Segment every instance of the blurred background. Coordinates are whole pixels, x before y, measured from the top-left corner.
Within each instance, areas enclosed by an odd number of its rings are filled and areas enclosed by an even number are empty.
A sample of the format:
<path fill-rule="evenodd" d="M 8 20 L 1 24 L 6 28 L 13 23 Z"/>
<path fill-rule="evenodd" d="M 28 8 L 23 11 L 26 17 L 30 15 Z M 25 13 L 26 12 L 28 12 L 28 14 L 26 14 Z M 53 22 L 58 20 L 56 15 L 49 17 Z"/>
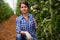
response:
<path fill-rule="evenodd" d="M 34 15 L 34 18 L 35 18 L 38 24 L 38 26 L 37 26 L 38 28 L 36 29 L 37 38 L 38 38 L 38 40 L 60 40 L 60 0 L 23 0 L 23 1 L 28 1 L 30 9 L 29 10 L 30 13 L 32 13 Z M 20 10 L 19 10 L 19 4 L 21 0 L 0 0 L 0 23 L 1 25 L 4 24 L 4 22 L 6 23 L 5 21 L 9 20 L 11 20 L 10 22 L 8 21 L 10 24 L 9 25 L 13 25 L 11 24 L 11 21 L 14 21 L 14 22 L 12 22 L 13 24 L 16 25 L 14 24 L 15 23 L 15 18 L 21 14 Z M 2 30 L 1 28 L 3 28 L 0 26 L 0 30 Z M 7 27 L 9 28 L 6 24 Z M 0 32 L 1 33 L 1 31 Z M 8 24 L 8 23 L 7 24 Z M 15 27 L 15 26 L 14 26 Z M 12 31 L 11 31 L 12 32 Z M 12 40 L 12 39 L 11 40 Z"/>

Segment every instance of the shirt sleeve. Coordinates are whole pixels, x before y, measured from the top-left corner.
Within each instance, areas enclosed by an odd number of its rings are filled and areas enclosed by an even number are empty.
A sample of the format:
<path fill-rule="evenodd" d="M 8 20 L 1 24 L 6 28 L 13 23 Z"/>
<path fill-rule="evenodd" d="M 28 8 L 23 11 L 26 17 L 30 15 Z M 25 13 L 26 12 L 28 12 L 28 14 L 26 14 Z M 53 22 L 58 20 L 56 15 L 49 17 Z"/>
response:
<path fill-rule="evenodd" d="M 18 19 L 16 17 L 16 31 L 18 35 L 20 32 L 20 23 Z"/>
<path fill-rule="evenodd" d="M 32 16 L 34 23 L 35 30 L 37 28 L 37 24 L 33 14 L 30 16 Z"/>

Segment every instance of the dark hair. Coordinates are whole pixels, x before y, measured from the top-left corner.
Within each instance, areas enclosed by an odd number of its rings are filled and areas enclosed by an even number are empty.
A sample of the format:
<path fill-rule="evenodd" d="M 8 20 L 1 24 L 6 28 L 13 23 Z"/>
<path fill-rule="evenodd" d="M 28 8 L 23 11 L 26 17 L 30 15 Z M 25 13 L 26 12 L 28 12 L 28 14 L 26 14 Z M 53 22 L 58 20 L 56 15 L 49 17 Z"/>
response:
<path fill-rule="evenodd" d="M 21 4 L 25 4 L 29 9 L 29 5 L 27 1 L 21 1 L 19 5 L 20 8 L 21 6 Z"/>

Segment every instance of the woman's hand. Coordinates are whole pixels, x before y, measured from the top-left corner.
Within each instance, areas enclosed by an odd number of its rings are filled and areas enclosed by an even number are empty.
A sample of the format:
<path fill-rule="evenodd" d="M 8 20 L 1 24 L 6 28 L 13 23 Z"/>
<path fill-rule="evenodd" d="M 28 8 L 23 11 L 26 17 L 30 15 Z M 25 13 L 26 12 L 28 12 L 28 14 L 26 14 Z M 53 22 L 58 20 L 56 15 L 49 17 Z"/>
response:
<path fill-rule="evenodd" d="M 20 34 L 25 34 L 25 31 L 21 31 Z"/>
<path fill-rule="evenodd" d="M 26 31 L 21 31 L 20 34 L 25 34 L 27 39 L 28 40 L 32 40 L 34 38 L 30 35 L 31 34 Z"/>
<path fill-rule="evenodd" d="M 25 31 L 25 33 L 27 40 L 32 40 L 33 38 L 28 31 Z"/>

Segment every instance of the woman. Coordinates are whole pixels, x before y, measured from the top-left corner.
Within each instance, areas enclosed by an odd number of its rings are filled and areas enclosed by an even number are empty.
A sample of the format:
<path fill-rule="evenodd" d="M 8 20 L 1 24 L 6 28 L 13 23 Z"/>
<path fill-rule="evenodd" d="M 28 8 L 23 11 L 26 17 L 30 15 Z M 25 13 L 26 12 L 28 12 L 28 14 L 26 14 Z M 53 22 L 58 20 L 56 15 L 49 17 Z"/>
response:
<path fill-rule="evenodd" d="M 36 25 L 36 21 L 35 23 L 34 18 L 32 14 L 28 13 L 29 5 L 28 7 L 28 2 L 20 2 L 20 9 L 22 13 L 22 15 L 16 18 L 16 29 L 17 35 L 16 40 L 27 40 L 28 36 L 29 33 L 29 35 L 32 39 L 33 40 L 37 40 L 35 31 Z"/>

